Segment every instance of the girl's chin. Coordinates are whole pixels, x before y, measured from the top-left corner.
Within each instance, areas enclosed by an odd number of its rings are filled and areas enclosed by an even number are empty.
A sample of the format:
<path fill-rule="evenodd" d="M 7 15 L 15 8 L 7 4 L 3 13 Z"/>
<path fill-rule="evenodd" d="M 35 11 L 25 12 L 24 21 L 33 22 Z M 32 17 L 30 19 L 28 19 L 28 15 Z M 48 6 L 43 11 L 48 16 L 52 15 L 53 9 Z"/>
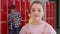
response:
<path fill-rule="evenodd" d="M 35 20 L 39 20 L 39 18 L 34 18 Z"/>

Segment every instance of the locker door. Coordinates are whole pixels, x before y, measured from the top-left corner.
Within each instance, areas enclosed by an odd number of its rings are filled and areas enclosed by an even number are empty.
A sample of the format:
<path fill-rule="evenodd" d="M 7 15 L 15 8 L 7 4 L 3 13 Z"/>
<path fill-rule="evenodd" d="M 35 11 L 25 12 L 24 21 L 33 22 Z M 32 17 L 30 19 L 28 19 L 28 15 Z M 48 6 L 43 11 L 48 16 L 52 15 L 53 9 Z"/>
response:
<path fill-rule="evenodd" d="M 56 28 L 56 2 L 47 2 L 46 5 L 46 21 L 54 28 Z"/>
<path fill-rule="evenodd" d="M 12 4 L 12 1 L 10 0 L 1 0 L 1 34 L 8 34 L 9 33 L 9 29 L 8 25 L 9 27 L 8 22 L 8 15 L 9 11 L 8 7 Z"/>
<path fill-rule="evenodd" d="M 0 1 L 0 34 L 1 34 L 1 0 Z"/>
<path fill-rule="evenodd" d="M 20 11 L 20 2 L 22 1 L 18 0 L 15 0 L 15 4 L 17 11 L 21 12 Z"/>
<path fill-rule="evenodd" d="M 22 21 L 22 26 L 24 26 L 27 22 L 28 24 L 28 18 L 29 20 L 28 13 L 30 6 L 30 1 L 28 0 L 21 0 L 21 9 Z"/>
<path fill-rule="evenodd" d="M 27 21 L 29 18 L 28 13 L 30 9 L 30 0 L 26 0 L 26 17 Z"/>
<path fill-rule="evenodd" d="M 1 0 L 1 34 L 7 34 L 7 3 L 6 5 L 7 0 Z"/>

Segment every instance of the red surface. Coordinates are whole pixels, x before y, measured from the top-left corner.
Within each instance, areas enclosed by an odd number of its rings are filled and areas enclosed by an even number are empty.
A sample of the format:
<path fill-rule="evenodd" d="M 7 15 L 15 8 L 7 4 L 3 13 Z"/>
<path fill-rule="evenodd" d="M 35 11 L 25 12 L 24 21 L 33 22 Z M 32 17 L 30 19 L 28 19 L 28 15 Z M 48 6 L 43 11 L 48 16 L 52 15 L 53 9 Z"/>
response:
<path fill-rule="evenodd" d="M 55 11 L 56 7 L 55 9 L 56 3 L 54 2 L 47 2 L 46 5 L 46 19 L 47 17 L 46 21 L 54 28 L 56 27 L 56 21 L 54 20 L 56 20 L 55 16 L 56 18 L 55 13 L 56 15 Z"/>
<path fill-rule="evenodd" d="M 26 19 L 29 19 L 28 14 L 30 8 L 30 4 L 29 0 L 26 0 L 26 16 L 27 14 Z"/>
<path fill-rule="evenodd" d="M 20 0 L 19 2 L 16 0 L 16 1 L 15 5 L 17 10 L 20 11 L 20 2 L 19 4 Z"/>
<path fill-rule="evenodd" d="M 1 15 L 2 13 L 1 18 L 2 21 L 6 21 L 7 19 L 7 11 L 6 0 L 1 0 L 1 5 L 2 10 L 1 13 L 2 11 Z"/>
<path fill-rule="evenodd" d="M 22 21 L 21 27 L 25 25 L 27 22 L 28 24 L 28 21 L 27 21 L 29 17 L 28 16 L 28 12 L 26 11 L 29 10 L 30 6 L 30 3 L 26 0 L 26 8 L 25 7 L 25 1 L 21 0 L 19 2 L 16 0 L 16 4 L 15 2 L 16 6 L 15 4 L 17 10 L 20 12 L 20 5 L 21 7 L 21 12 L 22 20 L 25 20 L 26 19 L 26 21 Z M 6 0 L 2 0 L 2 6 L 1 4 L 2 7 L 1 8 L 5 9 L 1 11 L 1 21 L 7 21 L 3 23 L 1 25 L 1 33 L 3 34 L 7 34 L 7 25 L 9 27 L 10 26 L 6 24 L 8 23 L 7 20 L 7 4 Z M 9 7 L 12 3 L 12 1 L 10 0 L 8 0 L 8 7 L 9 9 Z M 10 31 L 10 29 L 8 27 L 8 34 Z M 8 9 L 8 13 L 10 13 L 10 10 Z M 21 5 L 20 3 L 21 1 Z M 26 10 L 24 9 L 28 9 Z M 26 14 L 25 15 L 25 13 L 26 13 Z M 26 17 L 27 18 L 25 18 L 25 17 Z M 25 23 L 25 22 L 26 22 L 26 23 Z"/>
<path fill-rule="evenodd" d="M 2 25 L 1 29 L 1 33 L 3 34 L 7 34 L 7 23 L 3 22 L 5 23 L 1 23 L 1 27 Z"/>

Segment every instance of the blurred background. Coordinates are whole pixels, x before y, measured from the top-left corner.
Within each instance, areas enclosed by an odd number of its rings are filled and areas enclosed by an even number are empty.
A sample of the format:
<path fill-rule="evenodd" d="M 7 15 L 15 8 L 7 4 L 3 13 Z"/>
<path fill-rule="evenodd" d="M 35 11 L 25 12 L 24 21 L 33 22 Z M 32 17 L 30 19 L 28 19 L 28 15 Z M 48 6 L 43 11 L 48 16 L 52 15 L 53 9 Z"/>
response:
<path fill-rule="evenodd" d="M 21 27 L 23 27 L 27 22 L 28 24 L 28 18 L 29 20 L 28 13 L 28 12 L 30 8 L 31 3 L 36 0 L 0 0 L 0 34 L 9 34 L 10 30 L 9 28 L 8 17 L 9 12 L 10 14 L 9 7 L 10 5 L 14 4 L 15 5 L 17 10 L 21 13 L 22 18 Z M 45 12 L 43 19 L 45 21 L 48 23 L 56 30 L 57 34 L 60 34 L 60 0 L 38 0 L 36 1 L 41 1 L 44 5 L 45 6 L 44 9 L 45 9 L 44 14 Z"/>

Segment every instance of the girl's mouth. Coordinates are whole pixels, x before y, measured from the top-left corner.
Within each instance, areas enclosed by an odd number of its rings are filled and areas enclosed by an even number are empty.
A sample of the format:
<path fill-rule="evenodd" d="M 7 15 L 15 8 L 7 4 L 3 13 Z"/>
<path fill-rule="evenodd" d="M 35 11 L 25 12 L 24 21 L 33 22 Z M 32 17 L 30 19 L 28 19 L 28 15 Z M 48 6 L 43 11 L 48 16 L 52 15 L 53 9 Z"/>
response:
<path fill-rule="evenodd" d="M 39 15 L 34 15 L 34 17 L 39 17 Z"/>

